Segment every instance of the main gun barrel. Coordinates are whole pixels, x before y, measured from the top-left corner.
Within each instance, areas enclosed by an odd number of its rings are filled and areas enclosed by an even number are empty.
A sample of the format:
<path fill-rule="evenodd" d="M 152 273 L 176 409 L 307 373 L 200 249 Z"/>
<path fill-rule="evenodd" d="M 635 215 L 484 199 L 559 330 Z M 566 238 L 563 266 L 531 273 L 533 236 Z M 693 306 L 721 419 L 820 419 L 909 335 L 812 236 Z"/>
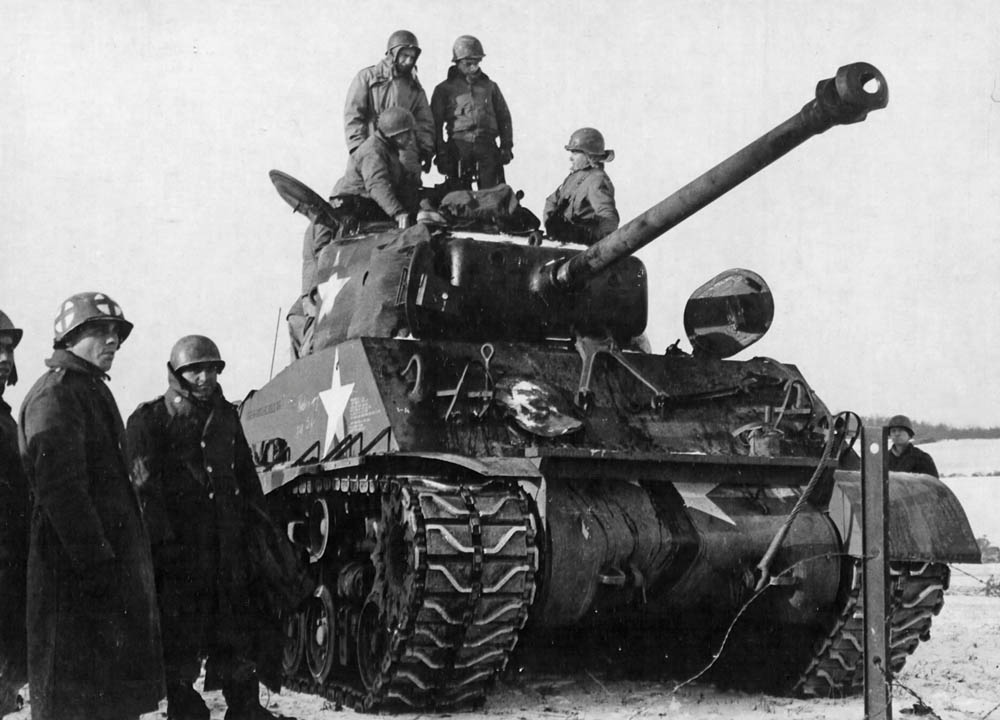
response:
<path fill-rule="evenodd" d="M 815 97 L 793 116 L 686 185 L 662 201 L 579 254 L 550 270 L 548 284 L 564 289 L 579 287 L 619 259 L 632 254 L 813 136 L 822 133 L 833 126 L 863 121 L 870 111 L 887 107 L 888 87 L 882 73 L 869 63 L 858 62 L 839 68 L 835 77 L 819 81 Z"/>

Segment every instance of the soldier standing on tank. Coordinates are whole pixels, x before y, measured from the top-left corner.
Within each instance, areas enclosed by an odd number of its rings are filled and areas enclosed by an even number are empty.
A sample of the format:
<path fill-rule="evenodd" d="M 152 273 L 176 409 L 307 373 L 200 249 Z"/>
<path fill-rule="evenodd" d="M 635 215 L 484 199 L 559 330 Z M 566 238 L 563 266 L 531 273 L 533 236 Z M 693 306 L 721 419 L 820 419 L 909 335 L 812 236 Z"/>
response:
<path fill-rule="evenodd" d="M 391 107 L 381 114 L 375 132 L 349 157 L 345 174 L 336 184 L 331 193 L 331 202 L 343 223 L 339 234 L 347 234 L 356 229 L 358 223 L 366 221 L 394 220 L 400 228 L 408 227 L 418 204 L 418 187 L 412 175 L 406 172 L 399 157 L 400 152 L 414 144 L 414 117 L 409 111 L 398 107 Z"/>
<path fill-rule="evenodd" d="M 20 451 L 33 498 L 28 566 L 27 634 L 32 716 L 35 720 L 120 720 L 156 710 L 164 691 L 160 629 L 148 536 L 128 474 L 123 423 L 114 399 L 105 382 L 116 353 L 133 328 L 115 302 L 104 293 L 88 292 L 71 296 L 61 306 L 55 321 L 54 352 L 46 362 L 49 369 L 30 389 L 20 411 Z"/>
<path fill-rule="evenodd" d="M 0 717 L 16 710 L 17 691 L 27 680 L 25 609 L 28 541 L 29 493 L 18 449 L 17 426 L 11 414 L 11 408 L 3 398 L 4 388 L 17 382 L 14 352 L 22 337 L 22 330 L 15 327 L 7 315 L 0 310 Z"/>
<path fill-rule="evenodd" d="M 933 459 L 929 454 L 912 444 L 912 439 L 915 435 L 912 423 L 906 415 L 894 415 L 887 423 L 891 445 L 890 450 L 887 454 L 888 471 L 919 473 L 940 477 Z"/>
<path fill-rule="evenodd" d="M 437 168 L 446 178 L 450 189 L 471 189 L 472 178 L 476 178 L 479 189 L 490 188 L 505 182 L 503 166 L 511 163 L 513 141 L 511 115 L 504 97 L 498 85 L 481 70 L 481 62 L 485 55 L 483 47 L 478 38 L 464 34 L 456 40 L 453 47 L 452 65 L 445 81 L 437 85 L 432 95 L 431 107 L 434 120 Z M 449 139 L 445 140 L 443 129 L 447 129 Z"/>
<path fill-rule="evenodd" d="M 269 720 L 275 717 L 260 705 L 253 642 L 253 616 L 249 597 L 250 567 L 246 543 L 252 503 L 262 508 L 262 492 L 238 414 L 225 397 L 217 379 L 225 366 L 215 342 L 206 337 L 192 334 L 176 341 L 168 363 L 168 389 L 163 395 L 140 405 L 129 419 L 127 428 L 133 479 L 149 529 L 156 572 L 163 631 L 168 708 L 167 717 L 173 720 L 208 720 L 210 712 L 193 685 L 200 673 L 202 659 L 207 656 L 221 678 L 228 720 Z"/>
<path fill-rule="evenodd" d="M 416 63 L 421 51 L 416 35 L 406 30 L 398 30 L 390 35 L 385 56 L 379 63 L 360 70 L 349 87 L 344 112 L 344 130 L 349 153 L 353 155 L 374 132 L 380 116 L 390 107 L 398 107 L 408 110 L 415 119 L 415 144 L 402 149 L 401 159 L 406 170 L 415 180 L 419 188 L 421 169 L 428 171 L 434 154 L 433 118 L 426 94 L 416 75 Z"/>
<path fill-rule="evenodd" d="M 603 136 L 598 130 L 591 128 L 582 128 L 573 132 L 565 149 L 570 152 L 571 172 L 555 192 L 547 198 L 544 213 L 544 222 L 548 236 L 561 242 L 572 242 L 590 245 L 617 229 L 619 222 L 619 216 L 616 208 L 613 184 L 604 170 L 604 164 L 613 160 L 615 155 L 613 150 L 606 150 Z"/>

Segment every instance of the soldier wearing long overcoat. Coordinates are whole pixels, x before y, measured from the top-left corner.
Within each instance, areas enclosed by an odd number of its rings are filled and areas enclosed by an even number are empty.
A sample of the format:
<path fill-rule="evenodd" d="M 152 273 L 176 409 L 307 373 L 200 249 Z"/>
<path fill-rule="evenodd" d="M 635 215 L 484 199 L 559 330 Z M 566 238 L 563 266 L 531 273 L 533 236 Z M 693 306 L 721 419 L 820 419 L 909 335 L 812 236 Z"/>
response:
<path fill-rule="evenodd" d="M 11 413 L 11 408 L 2 397 L 5 388 L 16 383 L 17 375 L 13 352 L 22 337 L 22 330 L 15 327 L 6 314 L 0 310 L 0 716 L 15 710 L 17 691 L 27 681 L 25 616 L 26 570 L 28 537 L 29 493 L 18 450 L 17 427 Z"/>
<path fill-rule="evenodd" d="M 272 718 L 271 714 L 259 706 L 257 677 L 254 665 L 254 630 L 250 588 L 251 572 L 247 542 L 252 505 L 262 506 L 263 494 L 237 412 L 226 399 L 214 378 L 225 364 L 211 339 L 198 335 L 181 338 L 174 346 L 168 366 L 168 388 L 163 395 L 140 405 L 129 418 L 127 431 L 132 462 L 132 479 L 139 494 L 152 541 L 164 635 L 164 655 L 167 683 L 168 717 L 207 720 L 209 711 L 192 686 L 200 671 L 202 659 L 208 656 L 221 679 L 230 718 Z"/>
<path fill-rule="evenodd" d="M 48 369 L 27 393 L 20 414 L 20 450 L 33 498 L 28 566 L 27 633 L 32 715 L 33 720 L 119 720 L 155 710 L 163 693 L 162 651 L 149 540 L 129 477 L 126 459 L 124 426 L 115 401 L 105 382 L 115 353 L 132 328 L 115 302 L 101 292 L 73 295 L 62 305 L 55 324 L 55 352 L 46 362 Z"/>

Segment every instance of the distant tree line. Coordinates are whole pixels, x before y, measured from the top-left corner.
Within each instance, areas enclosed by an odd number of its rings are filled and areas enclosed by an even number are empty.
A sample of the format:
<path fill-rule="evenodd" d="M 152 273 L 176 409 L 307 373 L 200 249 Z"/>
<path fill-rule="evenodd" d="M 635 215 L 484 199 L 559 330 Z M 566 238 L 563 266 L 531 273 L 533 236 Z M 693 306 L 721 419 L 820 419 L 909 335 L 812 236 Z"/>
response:
<path fill-rule="evenodd" d="M 956 427 L 946 424 L 936 424 L 926 423 L 912 419 L 917 442 L 924 443 L 942 440 L 973 439 L 987 439 L 1000 438 L 1000 427 L 995 426 L 987 428 L 979 427 Z M 876 415 L 863 418 L 864 425 L 886 425 L 891 416 Z"/>

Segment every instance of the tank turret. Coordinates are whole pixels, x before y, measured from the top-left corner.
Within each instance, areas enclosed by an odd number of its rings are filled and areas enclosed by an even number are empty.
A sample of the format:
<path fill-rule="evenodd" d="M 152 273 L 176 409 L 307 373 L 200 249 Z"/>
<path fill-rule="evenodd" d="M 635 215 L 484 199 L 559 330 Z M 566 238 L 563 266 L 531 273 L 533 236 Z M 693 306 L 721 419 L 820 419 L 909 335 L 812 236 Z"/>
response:
<path fill-rule="evenodd" d="M 421 225 L 404 232 L 388 230 L 331 242 L 320 257 L 316 307 L 320 309 L 313 348 L 320 349 L 353 337 L 407 334 L 414 336 L 477 340 L 540 340 L 546 338 L 572 338 L 579 334 L 610 336 L 622 344 L 644 332 L 647 315 L 647 276 L 644 264 L 630 255 L 800 144 L 835 125 L 858 122 L 888 103 L 888 87 L 880 71 L 865 62 L 840 67 L 835 77 L 818 82 L 816 96 L 795 115 L 586 250 L 548 244 L 528 245 L 456 230 L 447 232 Z M 289 191 L 289 177 L 271 174 L 279 191 L 293 207 L 322 222 L 325 201 L 304 202 L 307 191 Z"/>
<path fill-rule="evenodd" d="M 811 136 L 837 124 L 856 122 L 887 103 L 886 81 L 873 66 L 856 62 L 822 83 L 804 110 L 588 249 L 533 242 L 523 237 L 422 224 L 403 230 L 376 226 L 359 235 L 331 238 L 318 257 L 317 282 L 300 305 L 315 308 L 311 350 L 246 399 L 240 413 L 271 510 L 309 557 L 317 594 L 303 611 L 286 619 L 283 666 L 290 685 L 363 708 L 444 708 L 482 701 L 520 643 L 610 638 L 610 654 L 674 674 L 710 666 L 727 678 L 799 695 L 837 696 L 857 691 L 865 639 L 856 615 L 862 601 L 859 473 L 849 415 L 831 413 L 795 366 L 769 358 L 729 359 L 768 330 L 774 307 L 764 278 L 742 268 L 717 274 L 695 291 L 683 315 L 693 351 L 629 352 L 646 325 L 646 268 L 632 253 Z M 937 477 L 890 472 L 888 558 L 891 563 L 891 653 L 885 672 L 896 672 L 929 631 L 948 584 L 948 563 L 978 561 L 979 551 L 963 509 Z M 334 218 L 326 202 L 286 175 L 272 175 L 284 199 L 312 219 L 309 238 Z"/>

